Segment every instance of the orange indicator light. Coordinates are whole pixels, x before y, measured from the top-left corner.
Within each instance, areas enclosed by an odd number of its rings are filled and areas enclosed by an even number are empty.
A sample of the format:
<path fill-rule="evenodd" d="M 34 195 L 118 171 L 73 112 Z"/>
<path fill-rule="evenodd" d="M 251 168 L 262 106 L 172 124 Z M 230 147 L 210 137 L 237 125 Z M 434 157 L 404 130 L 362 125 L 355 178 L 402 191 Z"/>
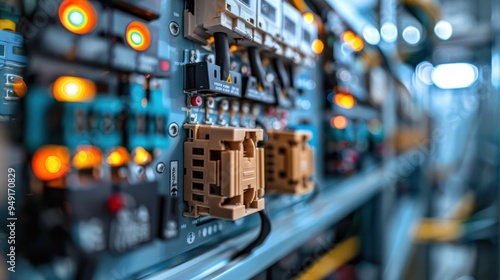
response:
<path fill-rule="evenodd" d="M 72 161 L 73 166 L 78 169 L 89 169 L 98 166 L 102 163 L 102 153 L 100 149 L 94 146 L 87 145 L 85 146 L 79 146 L 75 155 Z"/>
<path fill-rule="evenodd" d="M 92 100 L 95 95 L 97 90 L 96 85 L 92 81 L 81 78 L 68 76 L 62 76 L 55 81 L 53 85 L 53 94 L 55 99 L 62 102 L 80 102 Z"/>
<path fill-rule="evenodd" d="M 137 147 L 134 151 L 134 155 L 133 159 L 136 164 L 139 165 L 145 165 L 151 162 L 152 158 L 151 154 L 145 149 L 142 147 Z"/>
<path fill-rule="evenodd" d="M 129 162 L 130 158 L 130 156 L 127 150 L 123 147 L 117 147 L 110 152 L 106 160 L 107 163 L 112 166 L 117 167 L 125 165 Z"/>
<path fill-rule="evenodd" d="M 342 116 L 339 115 L 332 118 L 330 122 L 332 126 L 333 127 L 337 129 L 344 129 L 347 127 L 348 123 L 348 121 L 346 117 Z"/>
<path fill-rule="evenodd" d="M 151 41 L 151 35 L 149 29 L 143 23 L 136 21 L 129 23 L 126 32 L 126 39 L 129 46 L 138 51 L 144 51 L 148 49 L 150 45 Z"/>
<path fill-rule="evenodd" d="M 68 30 L 76 34 L 86 34 L 90 32 L 94 29 L 97 24 L 97 14 L 94 8 L 91 3 L 85 0 L 64 0 L 59 7 L 59 18 L 63 26 Z"/>
<path fill-rule="evenodd" d="M 70 168 L 70 153 L 67 148 L 63 146 L 52 145 L 48 145 L 40 148 L 36 151 L 33 157 L 32 162 L 32 168 L 34 173 L 40 180 L 47 181 L 58 179 L 64 176 L 69 172 Z"/>

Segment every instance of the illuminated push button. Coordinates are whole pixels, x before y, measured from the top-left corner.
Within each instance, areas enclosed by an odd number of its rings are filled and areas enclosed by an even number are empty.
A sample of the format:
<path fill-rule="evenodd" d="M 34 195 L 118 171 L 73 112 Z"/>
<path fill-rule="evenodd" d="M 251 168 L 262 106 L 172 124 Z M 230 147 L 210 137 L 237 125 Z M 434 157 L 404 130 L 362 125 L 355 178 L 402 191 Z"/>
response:
<path fill-rule="evenodd" d="M 149 30 L 143 23 L 136 21 L 129 23 L 126 32 L 126 40 L 130 47 L 131 47 L 135 50 L 140 51 L 144 51 L 148 49 L 151 43 L 151 35 Z"/>
<path fill-rule="evenodd" d="M 70 152 L 66 147 L 62 146 L 52 145 L 47 145 L 49 146 L 44 146 L 38 149 L 35 153 L 32 160 L 32 168 L 35 175 L 37 177 L 41 180 L 46 181 L 54 180 L 62 177 L 66 175 L 70 168 Z"/>
<path fill-rule="evenodd" d="M 356 102 L 353 96 L 349 94 L 341 93 L 337 93 L 335 96 L 334 101 L 336 105 L 345 109 L 349 109 L 353 108 L 356 103 Z"/>
<path fill-rule="evenodd" d="M 102 154 L 100 149 L 94 146 L 87 145 L 85 146 L 79 146 L 75 155 L 72 161 L 73 166 L 78 169 L 88 169 L 96 167 L 100 165 L 102 161 Z"/>
<path fill-rule="evenodd" d="M 53 94 L 55 99 L 62 102 L 82 102 L 92 100 L 95 95 L 97 90 L 96 85 L 92 81 L 81 78 L 68 76 L 64 76 L 58 78 L 53 85 Z"/>
<path fill-rule="evenodd" d="M 15 93 L 18 97 L 23 97 L 26 95 L 28 88 L 27 90 L 27 86 L 22 78 L 18 77 L 19 78 L 16 78 L 13 85 L 13 89 Z"/>
<path fill-rule="evenodd" d="M 106 162 L 110 165 L 114 167 L 124 166 L 125 165 L 129 162 L 130 158 L 130 156 L 127 150 L 123 147 L 118 147 L 116 148 L 111 150 L 111 151 L 106 159 Z"/>
<path fill-rule="evenodd" d="M 151 162 L 152 158 L 151 154 L 145 149 L 142 147 L 137 147 L 136 149 L 135 147 L 133 159 L 136 164 L 139 165 L 146 165 Z"/>
<path fill-rule="evenodd" d="M 91 3 L 85 0 L 66 0 L 61 3 L 59 10 L 59 18 L 63 26 L 68 30 L 76 34 L 86 34 L 90 32 L 94 29 L 97 24 L 97 14 L 94 8 Z"/>

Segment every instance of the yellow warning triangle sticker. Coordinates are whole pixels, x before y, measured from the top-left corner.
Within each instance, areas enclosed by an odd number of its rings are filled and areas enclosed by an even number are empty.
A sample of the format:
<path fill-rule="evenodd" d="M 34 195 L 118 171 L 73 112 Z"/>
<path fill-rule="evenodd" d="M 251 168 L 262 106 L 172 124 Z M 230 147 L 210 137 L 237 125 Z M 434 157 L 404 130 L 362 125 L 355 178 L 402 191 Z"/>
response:
<path fill-rule="evenodd" d="M 227 79 L 226 82 L 230 84 L 232 83 L 232 79 L 230 74 L 229 74 Z"/>

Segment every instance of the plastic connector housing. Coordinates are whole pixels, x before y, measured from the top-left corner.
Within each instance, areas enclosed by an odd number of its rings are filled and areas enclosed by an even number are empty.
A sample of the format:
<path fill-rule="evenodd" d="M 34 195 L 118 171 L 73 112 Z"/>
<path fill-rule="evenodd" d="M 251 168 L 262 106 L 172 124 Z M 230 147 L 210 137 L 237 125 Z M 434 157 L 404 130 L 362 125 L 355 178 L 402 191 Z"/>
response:
<path fill-rule="evenodd" d="M 314 185 L 312 178 L 314 170 L 314 153 L 313 148 L 309 145 L 309 141 L 312 137 L 311 133 L 307 131 L 268 131 L 268 140 L 265 147 L 266 163 L 266 188 L 271 191 L 282 193 L 302 194 L 311 191 Z"/>
<path fill-rule="evenodd" d="M 284 45 L 283 51 L 284 56 L 295 61 L 293 62 L 300 62 L 300 57 L 298 52 L 299 48 L 299 44 L 301 41 L 302 20 L 302 16 L 300 12 L 287 2 L 283 2 L 282 9 L 282 41 Z"/>
<path fill-rule="evenodd" d="M 316 56 L 312 49 L 312 45 L 314 40 L 318 38 L 318 31 L 317 26 L 313 23 L 307 23 L 304 21 L 302 21 L 302 30 L 301 28 L 302 35 L 302 39 L 300 42 L 300 51 L 302 55 L 309 59 L 314 59 Z"/>
<path fill-rule="evenodd" d="M 281 37 L 282 21 L 282 0 L 260 0 L 257 4 L 257 29 L 261 30 L 263 34 L 262 37 L 262 44 L 268 48 L 277 50 L 278 53 L 280 47 L 276 41 Z"/>
<path fill-rule="evenodd" d="M 256 24 L 256 18 L 257 0 L 215 0 L 211 1 L 201 0 L 195 0 L 194 9 L 194 14 L 189 12 L 185 12 L 185 37 L 197 41 L 206 45 L 206 39 L 210 36 L 206 34 L 212 34 L 216 32 L 222 32 L 227 33 L 230 40 L 244 38 L 250 40 L 254 40 L 261 45 L 263 36 L 259 32 L 255 30 Z"/>
<path fill-rule="evenodd" d="M 257 142 L 263 140 L 263 129 L 240 128 L 193 124 L 185 124 L 184 128 L 188 130 L 188 139 L 184 144 L 184 199 L 189 205 L 188 211 L 183 215 L 195 217 L 211 215 L 211 217 L 232 220 L 238 219 L 264 209 L 264 148 L 257 148 Z"/>

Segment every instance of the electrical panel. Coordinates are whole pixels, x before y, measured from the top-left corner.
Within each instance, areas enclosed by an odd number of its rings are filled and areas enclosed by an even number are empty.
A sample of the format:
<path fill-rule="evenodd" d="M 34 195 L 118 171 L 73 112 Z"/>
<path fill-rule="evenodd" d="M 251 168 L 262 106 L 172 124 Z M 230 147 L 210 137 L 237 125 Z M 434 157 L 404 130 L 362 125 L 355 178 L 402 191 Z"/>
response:
<path fill-rule="evenodd" d="M 321 150 L 316 133 L 321 126 L 322 116 L 310 113 L 322 110 L 319 52 L 314 51 L 312 44 L 320 35 L 314 22 L 306 23 L 298 9 L 286 1 L 272 0 L 163 1 L 159 0 L 129 1 L 58 0 L 54 1 L 37 1 L 30 11 L 21 3 L 0 6 L 0 56 L 3 97 L 0 112 L 2 122 L 14 124 L 13 137 L 17 139 L 14 170 L 21 176 L 17 217 L 24 221 L 19 238 L 23 241 L 16 249 L 20 256 L 19 265 L 29 268 L 19 274 L 21 278 L 44 277 L 48 279 L 101 279 L 134 277 L 162 263 L 172 266 L 182 263 L 193 250 L 204 250 L 229 237 L 234 237 L 256 226 L 259 212 L 269 207 L 286 209 L 289 205 L 275 196 L 266 197 L 267 192 L 284 196 L 308 194 L 315 188 L 314 176 L 322 176 Z M 58 269 L 56 264 L 62 260 L 69 263 L 68 269 Z M 18 27 L 21 16 L 29 23 Z M 43 24 L 30 25 L 43 16 Z"/>

